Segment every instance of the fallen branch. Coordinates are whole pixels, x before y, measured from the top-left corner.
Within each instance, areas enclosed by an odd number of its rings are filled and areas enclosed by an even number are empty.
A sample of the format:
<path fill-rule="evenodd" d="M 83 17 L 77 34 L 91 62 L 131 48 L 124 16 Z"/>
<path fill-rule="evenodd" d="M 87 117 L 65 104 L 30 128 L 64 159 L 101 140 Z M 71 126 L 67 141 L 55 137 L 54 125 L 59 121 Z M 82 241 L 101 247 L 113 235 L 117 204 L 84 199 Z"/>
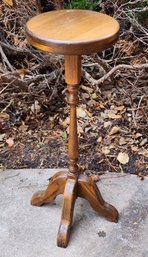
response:
<path fill-rule="evenodd" d="M 33 50 L 31 51 L 30 51 L 26 49 L 18 48 L 14 47 L 9 44 L 3 43 L 5 42 L 0 41 L 0 47 L 3 47 L 5 52 L 6 52 L 6 55 L 13 56 L 18 56 L 18 55 L 22 56 L 20 55 L 24 56 L 28 55 L 29 56 L 32 58 L 38 59 L 38 60 L 42 61 L 42 59 L 38 56 L 39 55 L 37 50 Z M 36 52 L 38 55 L 35 54 L 34 55 L 33 51 Z"/>
<path fill-rule="evenodd" d="M 6 112 L 6 111 L 10 106 L 12 104 L 14 100 L 13 97 L 9 102 L 7 106 L 1 111 L 1 113 Z"/>
<path fill-rule="evenodd" d="M 12 86 L 14 86 L 14 88 L 18 88 L 18 89 L 23 91 L 26 92 L 28 91 L 28 83 L 25 81 L 20 79 L 18 76 L 14 75 L 7 73 L 9 74 L 5 74 L 1 76 L 0 81 L 1 83 L 1 81 L 5 83 L 7 83 Z"/>
<path fill-rule="evenodd" d="M 12 66 L 8 60 L 8 59 L 5 54 L 0 44 L 0 52 L 2 59 L 7 65 L 11 71 L 15 71 L 14 70 Z"/>
<path fill-rule="evenodd" d="M 148 63 L 144 63 L 146 64 L 136 65 L 128 65 L 120 64 L 113 68 L 107 73 L 104 76 L 97 80 L 92 77 L 89 73 L 84 70 L 83 70 L 85 78 L 93 85 L 96 85 L 97 86 L 101 84 L 110 77 L 118 70 L 126 69 L 130 70 L 139 69 L 143 69 L 148 68 Z"/>

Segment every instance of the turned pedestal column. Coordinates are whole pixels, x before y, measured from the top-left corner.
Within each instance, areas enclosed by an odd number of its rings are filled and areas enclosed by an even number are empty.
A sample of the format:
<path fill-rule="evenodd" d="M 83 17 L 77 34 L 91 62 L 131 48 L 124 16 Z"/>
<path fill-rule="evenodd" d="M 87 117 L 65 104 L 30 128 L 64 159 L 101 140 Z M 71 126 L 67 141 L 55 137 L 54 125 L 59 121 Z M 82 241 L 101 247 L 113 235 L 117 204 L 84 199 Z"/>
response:
<path fill-rule="evenodd" d="M 32 205 L 40 206 L 52 202 L 58 194 L 63 194 L 62 211 L 61 220 L 57 238 L 57 245 L 61 247 L 67 247 L 69 239 L 73 218 L 74 205 L 77 197 L 80 197 L 86 199 L 94 210 L 109 220 L 114 222 L 118 222 L 118 212 L 116 208 L 104 201 L 96 184 L 92 177 L 87 177 L 79 172 L 78 161 L 78 143 L 77 120 L 77 114 L 76 110 L 78 103 L 78 96 L 79 84 L 81 80 L 81 55 L 101 51 L 114 44 L 118 40 L 119 24 L 114 19 L 106 15 L 91 11 L 77 10 L 60 10 L 39 15 L 31 19 L 27 24 L 27 37 L 29 42 L 35 47 L 50 52 L 63 54 L 65 61 L 65 80 L 67 84 L 67 102 L 70 107 L 70 116 L 69 139 L 68 149 L 69 161 L 67 172 L 59 172 L 49 179 L 49 184 L 46 190 L 37 192 L 33 196 L 31 201 Z"/>

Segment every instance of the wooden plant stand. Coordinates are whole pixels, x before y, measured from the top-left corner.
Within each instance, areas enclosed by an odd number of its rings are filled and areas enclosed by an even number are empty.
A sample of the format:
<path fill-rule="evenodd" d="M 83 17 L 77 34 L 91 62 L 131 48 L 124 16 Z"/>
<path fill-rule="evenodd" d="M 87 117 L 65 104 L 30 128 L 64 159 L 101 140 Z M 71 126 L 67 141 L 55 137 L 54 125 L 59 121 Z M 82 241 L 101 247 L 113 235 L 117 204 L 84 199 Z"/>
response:
<path fill-rule="evenodd" d="M 77 122 L 76 108 L 78 103 L 78 96 L 79 84 L 81 80 L 81 55 L 84 54 L 103 50 L 114 43 L 118 39 L 119 26 L 117 22 L 112 18 L 106 15 L 93 12 L 76 10 L 70 11 L 63 10 L 61 11 L 56 11 L 39 15 L 31 19 L 27 24 L 27 35 L 28 41 L 34 46 L 45 51 L 64 54 L 65 62 L 65 80 L 67 84 L 67 101 L 70 106 L 70 117 L 69 140 L 68 153 L 69 151 L 69 168 L 68 172 L 58 172 L 50 179 L 48 187 L 45 191 L 40 191 L 34 194 L 31 201 L 32 205 L 40 206 L 52 202 L 59 194 L 63 194 L 62 211 L 61 221 L 57 238 L 57 245 L 60 247 L 67 247 L 71 230 L 73 218 L 74 205 L 77 197 L 80 197 L 86 199 L 94 210 L 109 220 L 114 222 L 118 222 L 118 212 L 116 208 L 104 201 L 98 188 L 93 178 L 94 177 L 87 177 L 79 172 L 78 163 L 78 145 Z M 101 21 L 107 31 L 108 32 L 100 32 L 99 21 Z M 60 19 L 59 27 L 57 27 L 57 34 L 52 33 L 57 25 L 57 20 Z M 68 20 L 70 24 L 66 35 L 63 36 L 68 25 Z M 49 28 L 48 27 L 52 29 L 47 33 L 45 28 Z M 85 35 L 82 40 L 81 37 L 85 33 L 87 38 L 85 40 Z M 96 37 L 94 40 L 94 33 L 97 33 Z M 80 38 L 79 40 L 75 40 L 75 37 Z M 89 24 L 93 22 L 92 27 Z M 97 31 L 93 31 L 95 27 Z M 113 28 L 109 29 L 111 25 Z M 104 19 L 104 24 L 102 20 L 102 19 Z M 71 32 L 71 26 L 73 29 Z"/>

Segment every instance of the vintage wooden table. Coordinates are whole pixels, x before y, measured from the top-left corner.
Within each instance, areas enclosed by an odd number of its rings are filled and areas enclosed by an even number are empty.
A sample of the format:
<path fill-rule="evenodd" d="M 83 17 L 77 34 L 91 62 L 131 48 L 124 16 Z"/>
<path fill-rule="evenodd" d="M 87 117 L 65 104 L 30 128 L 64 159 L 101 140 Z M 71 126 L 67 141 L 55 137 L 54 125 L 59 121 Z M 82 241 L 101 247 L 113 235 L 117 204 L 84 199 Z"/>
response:
<path fill-rule="evenodd" d="M 69 168 L 67 172 L 58 172 L 50 179 L 48 187 L 45 191 L 40 191 L 34 194 L 31 201 L 32 205 L 40 206 L 52 202 L 58 194 L 63 194 L 62 211 L 61 221 L 57 238 L 57 245 L 61 247 L 67 247 L 68 244 L 73 217 L 74 205 L 77 197 L 82 197 L 89 201 L 92 208 L 109 220 L 114 222 L 118 222 L 118 212 L 116 208 L 104 201 L 96 184 L 92 177 L 87 177 L 79 172 L 78 161 L 78 145 L 77 122 L 76 107 L 78 103 L 78 96 L 79 84 L 81 80 L 81 56 L 85 54 L 89 54 L 101 51 L 113 45 L 117 41 L 119 33 L 119 25 L 117 21 L 111 17 L 101 13 L 83 10 L 58 10 L 37 15 L 28 21 L 26 26 L 27 38 L 31 45 L 39 49 L 52 53 L 64 55 L 65 61 L 65 80 L 67 84 L 67 101 L 70 106 L 70 118 L 69 141 Z"/>

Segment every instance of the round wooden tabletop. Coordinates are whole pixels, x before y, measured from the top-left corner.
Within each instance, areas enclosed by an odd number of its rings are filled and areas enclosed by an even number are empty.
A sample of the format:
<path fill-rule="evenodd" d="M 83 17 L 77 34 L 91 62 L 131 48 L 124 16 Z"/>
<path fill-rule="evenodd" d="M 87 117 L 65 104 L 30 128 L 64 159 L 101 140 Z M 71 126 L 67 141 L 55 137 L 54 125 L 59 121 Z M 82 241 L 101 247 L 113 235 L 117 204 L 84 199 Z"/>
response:
<path fill-rule="evenodd" d="M 100 13 L 92 11 L 84 10 L 60 10 L 56 11 L 53 11 L 40 14 L 34 17 L 27 22 L 26 29 L 28 41 L 35 47 L 45 51 L 67 55 L 73 55 L 88 54 L 104 50 L 112 45 L 117 41 L 119 33 L 119 23 L 113 18 L 107 15 Z"/>

